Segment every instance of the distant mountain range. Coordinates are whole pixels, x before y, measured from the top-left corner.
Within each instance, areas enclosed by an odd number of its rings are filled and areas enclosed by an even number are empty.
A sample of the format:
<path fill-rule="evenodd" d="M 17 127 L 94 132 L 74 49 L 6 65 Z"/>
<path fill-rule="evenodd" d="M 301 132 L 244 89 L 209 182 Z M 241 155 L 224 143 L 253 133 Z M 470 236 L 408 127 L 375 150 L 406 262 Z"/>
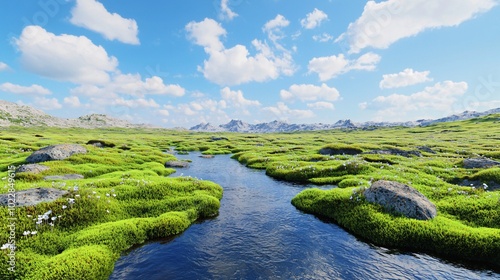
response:
<path fill-rule="evenodd" d="M 265 123 L 253 124 L 249 124 L 240 120 L 232 120 L 226 124 L 215 126 L 209 123 L 205 123 L 199 124 L 190 128 L 191 131 L 210 132 L 235 132 L 258 133 L 286 132 L 301 131 L 325 130 L 332 129 L 353 129 L 357 128 L 362 129 L 367 129 L 379 127 L 389 127 L 402 126 L 407 127 L 426 126 L 438 123 L 448 122 L 471 119 L 497 113 L 500 113 L 500 108 L 497 108 L 483 112 L 469 111 L 439 119 L 424 119 L 415 121 L 401 122 L 374 122 L 354 123 L 350 120 L 340 120 L 333 124 L 316 123 L 310 124 L 291 124 L 280 121 L 274 121 Z"/>
<path fill-rule="evenodd" d="M 55 117 L 47 114 L 42 111 L 36 109 L 29 106 L 21 105 L 14 103 L 0 100 L 0 127 L 10 126 L 15 125 L 27 127 L 43 126 L 69 128 L 69 127 L 88 128 L 107 128 L 114 127 L 129 128 L 150 127 L 149 125 L 139 124 L 133 124 L 125 120 L 114 118 L 101 114 L 93 114 L 87 115 L 74 119 L 67 119 Z"/>
<path fill-rule="evenodd" d="M 467 111 L 460 114 L 453 115 L 443 118 L 432 120 L 421 120 L 406 122 L 373 122 L 355 123 L 350 120 L 340 120 L 332 124 L 317 123 L 309 124 L 290 124 L 286 122 L 276 120 L 271 122 L 255 124 L 251 124 L 238 120 L 232 120 L 226 124 L 216 126 L 209 123 L 205 123 L 199 124 L 190 128 L 191 131 L 210 132 L 235 132 L 258 133 L 287 132 L 338 129 L 369 129 L 379 127 L 386 127 L 403 126 L 408 127 L 425 126 L 437 123 L 471 119 L 496 113 L 500 113 L 500 108 L 483 112 Z M 93 114 L 87 115 L 74 119 L 67 119 L 54 117 L 32 107 L 0 100 L 0 127 L 10 126 L 15 125 L 28 127 L 41 126 L 58 127 L 67 128 L 71 127 L 88 128 L 109 128 L 113 127 L 126 128 L 136 128 L 155 127 L 147 124 L 133 124 L 125 120 L 114 118 L 101 114 Z M 184 128 L 176 128 L 180 130 Z"/>

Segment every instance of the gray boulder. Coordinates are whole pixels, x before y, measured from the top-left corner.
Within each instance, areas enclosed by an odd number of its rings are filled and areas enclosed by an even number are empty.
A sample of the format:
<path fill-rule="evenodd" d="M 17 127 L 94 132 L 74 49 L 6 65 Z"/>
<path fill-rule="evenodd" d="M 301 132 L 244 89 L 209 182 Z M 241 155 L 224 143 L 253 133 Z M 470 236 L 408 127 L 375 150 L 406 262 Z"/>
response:
<path fill-rule="evenodd" d="M 373 154 L 390 155 L 394 155 L 406 157 L 416 156 L 418 157 L 422 157 L 422 155 L 420 151 L 414 150 L 410 151 L 406 151 L 394 148 L 390 148 L 392 149 L 378 150 L 373 150 L 365 153 L 368 154 Z"/>
<path fill-rule="evenodd" d="M 47 180 L 71 180 L 84 179 L 84 176 L 79 174 L 67 174 L 65 175 L 60 175 L 46 176 L 42 179 Z"/>
<path fill-rule="evenodd" d="M 80 145 L 72 144 L 62 144 L 58 145 L 48 146 L 36 151 L 29 156 L 26 160 L 29 163 L 37 163 L 46 161 L 59 160 L 63 160 L 69 157 L 74 154 L 83 153 L 83 154 L 87 153 L 86 148 Z"/>
<path fill-rule="evenodd" d="M 69 192 L 52 188 L 35 188 L 33 189 L 23 190 L 15 192 L 15 206 L 31 206 L 36 205 L 43 202 L 50 202 L 62 197 Z M 2 194 L 0 197 L 0 206 L 10 206 L 14 201 L 12 199 L 12 195 L 6 194 Z"/>
<path fill-rule="evenodd" d="M 380 180 L 373 183 L 370 188 L 365 190 L 364 195 L 367 201 L 378 204 L 388 211 L 392 211 L 405 216 L 406 217 L 421 220 L 428 220 L 434 218 L 437 214 L 436 206 L 431 202 L 422 194 L 415 189 L 402 183 L 397 182 Z"/>
<path fill-rule="evenodd" d="M 479 157 L 477 158 L 471 158 L 465 159 L 463 160 L 463 164 L 464 168 L 470 169 L 477 168 L 486 168 L 500 165 L 500 162 L 495 161 L 490 159 Z"/>
<path fill-rule="evenodd" d="M 37 174 L 44 171 L 49 170 L 50 168 L 46 166 L 37 164 L 25 164 L 20 166 L 16 169 L 16 173 L 22 173 L 26 172 L 28 173 Z"/>
<path fill-rule="evenodd" d="M 165 167 L 180 168 L 184 168 L 189 167 L 189 163 L 185 161 L 178 161 L 172 160 L 174 161 L 169 161 L 165 163 Z"/>

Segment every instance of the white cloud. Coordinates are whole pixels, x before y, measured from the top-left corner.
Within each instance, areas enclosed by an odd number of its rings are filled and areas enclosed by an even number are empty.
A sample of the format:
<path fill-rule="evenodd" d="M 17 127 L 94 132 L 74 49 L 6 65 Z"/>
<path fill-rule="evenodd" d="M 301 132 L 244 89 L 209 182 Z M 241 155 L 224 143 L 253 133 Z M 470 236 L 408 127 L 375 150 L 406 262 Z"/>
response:
<path fill-rule="evenodd" d="M 226 31 L 219 23 L 212 19 L 206 18 L 200 22 L 195 22 L 193 21 L 188 23 L 185 28 L 188 33 L 188 38 L 192 40 L 196 44 L 204 47 L 206 52 L 210 54 L 214 53 L 218 53 L 224 49 L 223 43 L 220 41 L 220 37 L 226 35 Z"/>
<path fill-rule="evenodd" d="M 249 100 L 244 98 L 242 90 L 235 91 L 231 91 L 229 87 L 226 87 L 221 90 L 221 95 L 224 101 L 225 101 L 224 105 L 233 108 L 242 108 L 250 106 L 260 106 L 261 104 L 259 101 L 255 100 Z"/>
<path fill-rule="evenodd" d="M 309 29 L 313 29 L 320 25 L 322 21 L 326 20 L 328 19 L 328 15 L 322 11 L 316 8 L 312 12 L 307 14 L 305 18 L 301 20 L 301 24 L 304 28 Z"/>
<path fill-rule="evenodd" d="M 228 4 L 229 0 L 221 0 L 221 11 L 219 15 L 221 19 L 224 19 L 231 20 L 238 16 L 238 14 L 234 12 L 229 8 Z"/>
<path fill-rule="evenodd" d="M 10 83 L 6 83 L 0 84 L 0 91 L 6 92 L 23 95 L 50 95 L 51 91 L 39 85 L 35 84 L 34 84 L 30 86 L 23 86 Z"/>
<path fill-rule="evenodd" d="M 143 97 L 147 95 L 168 95 L 176 97 L 184 96 L 186 90 L 179 85 L 175 84 L 166 85 L 160 77 L 154 76 L 150 78 L 142 79 L 141 75 L 137 74 L 114 74 L 110 82 L 102 86 L 90 85 L 82 85 L 74 88 L 70 91 L 73 95 L 101 97 L 106 96 L 113 98 L 120 94 L 128 95 L 138 97 Z"/>
<path fill-rule="evenodd" d="M 82 106 L 81 105 L 79 98 L 76 96 L 73 96 L 69 97 L 65 97 L 63 101 L 63 103 L 75 108 Z"/>
<path fill-rule="evenodd" d="M 453 112 L 453 106 L 458 100 L 462 96 L 466 93 L 468 86 L 466 82 L 459 82 L 446 81 L 437 83 L 433 86 L 427 87 L 422 91 L 410 95 L 394 94 L 387 96 L 379 96 L 369 102 L 359 104 L 361 109 L 366 109 L 377 110 L 377 120 L 404 120 L 404 118 L 416 113 L 416 118 L 427 117 L 436 117 Z"/>
<path fill-rule="evenodd" d="M 0 62 L 0 72 L 3 71 L 8 70 L 9 68 L 9 67 L 6 63 Z"/>
<path fill-rule="evenodd" d="M 319 42 L 327 42 L 333 40 L 334 38 L 333 36 L 327 33 L 323 33 L 319 35 L 313 35 L 313 40 Z"/>
<path fill-rule="evenodd" d="M 42 110 L 51 110 L 60 109 L 63 107 L 62 106 L 56 98 L 55 98 L 35 97 L 34 100 L 35 107 Z"/>
<path fill-rule="evenodd" d="M 290 53 L 281 46 L 276 43 L 275 48 L 280 54 L 278 55 L 269 45 L 258 40 L 253 40 L 252 44 L 258 52 L 252 56 L 244 45 L 237 45 L 231 48 L 226 49 L 219 38 L 226 35 L 226 30 L 218 23 L 215 20 L 207 18 L 200 22 L 191 22 L 186 25 L 186 29 L 189 38 L 196 44 L 204 47 L 205 51 L 210 57 L 204 61 L 203 67 L 199 65 L 198 70 L 204 74 L 204 77 L 210 81 L 220 85 L 236 85 L 253 81 L 260 82 L 278 78 L 281 74 L 290 75 L 295 71 Z M 272 41 L 276 42 L 281 35 L 278 35 L 279 28 L 286 24 L 284 18 L 277 17 L 265 25 L 264 29 L 268 34 Z"/>
<path fill-rule="evenodd" d="M 132 19 L 126 19 L 115 13 L 111 13 L 107 11 L 103 4 L 94 0 L 77 0 L 76 5 L 71 11 L 72 16 L 70 22 L 78 26 L 91 30 L 100 34 L 109 40 L 117 40 L 124 43 L 136 45 L 140 44 L 138 37 L 138 27 L 136 21 Z"/>
<path fill-rule="evenodd" d="M 337 41 L 347 40 L 350 47 L 349 53 L 357 53 L 361 50 L 368 47 L 383 49 L 387 48 L 393 43 L 403 38 L 414 36 L 426 30 L 444 27 L 456 26 L 480 13 L 486 12 L 496 5 L 498 1 L 492 0 L 415 0 L 411 1 L 403 0 L 389 0 L 380 2 L 368 1 L 365 6 L 362 15 L 354 22 L 350 24 L 346 32 L 337 38 Z"/>
<path fill-rule="evenodd" d="M 295 84 L 290 86 L 288 90 L 281 90 L 280 95 L 283 100 L 289 100 L 298 99 L 302 101 L 312 101 L 321 100 L 334 101 L 339 99 L 340 95 L 337 89 L 329 86 L 324 83 L 320 86 L 316 86 L 311 84 Z"/>
<path fill-rule="evenodd" d="M 272 114 L 276 117 L 282 120 L 297 119 L 311 118 L 315 116 L 315 114 L 310 110 L 290 109 L 286 104 L 282 102 L 278 102 L 276 106 L 274 107 L 266 107 L 261 110 Z"/>
<path fill-rule="evenodd" d="M 150 99 L 139 98 L 137 99 L 128 99 L 121 98 L 114 100 L 114 101 L 112 105 L 124 106 L 130 108 L 158 108 L 161 106 L 160 105 L 156 103 L 156 101 L 150 98 Z"/>
<path fill-rule="evenodd" d="M 321 57 L 310 59 L 308 66 L 309 72 L 314 72 L 318 74 L 321 81 L 325 81 L 333 78 L 337 76 L 348 72 L 352 70 L 362 70 L 371 71 L 375 69 L 377 64 L 382 58 L 378 55 L 370 52 L 361 56 L 357 59 L 351 60 L 346 58 L 342 53 L 337 56 Z"/>
<path fill-rule="evenodd" d="M 334 110 L 334 104 L 329 102 L 321 101 L 313 103 L 308 103 L 307 106 L 308 108 L 320 110 Z"/>
<path fill-rule="evenodd" d="M 379 84 L 380 88 L 383 89 L 404 87 L 421 83 L 422 83 L 434 80 L 428 77 L 431 71 L 425 71 L 419 72 L 414 70 L 410 68 L 406 68 L 401 72 L 394 74 L 389 74 L 383 75 L 383 80 Z"/>
<path fill-rule="evenodd" d="M 160 109 L 159 111 L 158 109 L 158 114 L 160 114 L 162 116 L 166 117 L 170 116 L 170 112 L 168 110 L 164 109 Z"/>
<path fill-rule="evenodd" d="M 109 72 L 115 71 L 118 64 L 117 58 L 108 55 L 103 47 L 94 45 L 89 39 L 84 36 L 63 35 L 57 36 L 55 34 L 48 32 L 40 26 L 26 26 L 21 35 L 15 42 L 21 54 L 21 60 L 24 66 L 30 71 L 43 76 L 62 81 L 68 81 L 76 83 L 82 83 L 101 84 L 106 83 L 110 80 Z"/>

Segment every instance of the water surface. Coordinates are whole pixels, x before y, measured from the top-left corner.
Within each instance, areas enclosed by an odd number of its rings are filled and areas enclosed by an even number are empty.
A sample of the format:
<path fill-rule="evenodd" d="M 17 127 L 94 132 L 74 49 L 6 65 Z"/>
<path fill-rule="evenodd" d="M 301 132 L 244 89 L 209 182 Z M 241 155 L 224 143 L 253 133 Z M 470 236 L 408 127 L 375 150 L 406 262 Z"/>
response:
<path fill-rule="evenodd" d="M 500 279 L 500 274 L 487 270 L 483 270 L 452 263 L 424 254 L 403 252 L 382 248 L 363 242 L 336 225 L 301 212 L 290 204 L 291 199 L 307 186 L 297 185 L 272 179 L 262 171 L 247 168 L 225 154 L 211 159 L 200 158 L 197 152 L 177 158 L 193 160 L 189 169 L 179 169 L 175 176 L 191 176 L 216 182 L 224 188 L 224 196 L 221 202 L 220 214 L 215 218 L 194 224 L 182 234 L 168 241 L 148 243 L 132 250 L 120 258 L 110 279 L 145 279 L 149 280 L 178 279 L 426 279 Z"/>

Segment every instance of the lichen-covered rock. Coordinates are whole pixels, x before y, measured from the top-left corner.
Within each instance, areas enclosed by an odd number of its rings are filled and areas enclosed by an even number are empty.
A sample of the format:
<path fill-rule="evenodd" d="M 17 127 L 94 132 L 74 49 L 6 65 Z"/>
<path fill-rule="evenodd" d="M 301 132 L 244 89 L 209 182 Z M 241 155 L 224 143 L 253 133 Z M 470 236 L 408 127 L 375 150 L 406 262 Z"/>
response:
<path fill-rule="evenodd" d="M 37 174 L 44 171 L 49 170 L 50 168 L 46 166 L 38 164 L 25 164 L 20 166 L 16 169 L 16 173 L 22 173 L 26 172 L 28 173 Z"/>
<path fill-rule="evenodd" d="M 86 148 L 80 145 L 72 144 L 61 144 L 59 145 L 48 146 L 36 151 L 29 156 L 26 160 L 29 163 L 36 163 L 48 161 L 59 160 L 63 160 L 69 157 L 74 154 L 83 153 L 87 153 Z"/>
<path fill-rule="evenodd" d="M 35 189 L 22 190 L 15 193 L 15 206 L 31 206 L 36 205 L 43 202 L 50 202 L 62 197 L 68 193 L 67 191 L 51 188 L 33 188 Z M 5 206 L 9 205 L 14 202 L 12 199 L 12 195 L 8 194 L 2 194 L 0 197 L 0 205 Z"/>
<path fill-rule="evenodd" d="M 415 189 L 402 183 L 390 181 L 381 180 L 373 183 L 369 189 L 365 190 L 364 195 L 367 201 L 381 205 L 384 209 L 404 215 L 406 217 L 421 220 L 428 220 L 434 218 L 437 214 L 436 206 L 431 202 L 422 194 Z"/>
<path fill-rule="evenodd" d="M 189 167 L 189 163 L 185 161 L 178 161 L 172 160 L 174 161 L 169 161 L 165 163 L 165 167 L 180 168 L 184 168 Z"/>
<path fill-rule="evenodd" d="M 465 159 L 463 160 L 463 164 L 464 168 L 470 169 L 477 168 L 486 168 L 500 165 L 500 162 L 495 161 L 490 159 L 479 157 L 477 158 L 471 158 Z"/>

